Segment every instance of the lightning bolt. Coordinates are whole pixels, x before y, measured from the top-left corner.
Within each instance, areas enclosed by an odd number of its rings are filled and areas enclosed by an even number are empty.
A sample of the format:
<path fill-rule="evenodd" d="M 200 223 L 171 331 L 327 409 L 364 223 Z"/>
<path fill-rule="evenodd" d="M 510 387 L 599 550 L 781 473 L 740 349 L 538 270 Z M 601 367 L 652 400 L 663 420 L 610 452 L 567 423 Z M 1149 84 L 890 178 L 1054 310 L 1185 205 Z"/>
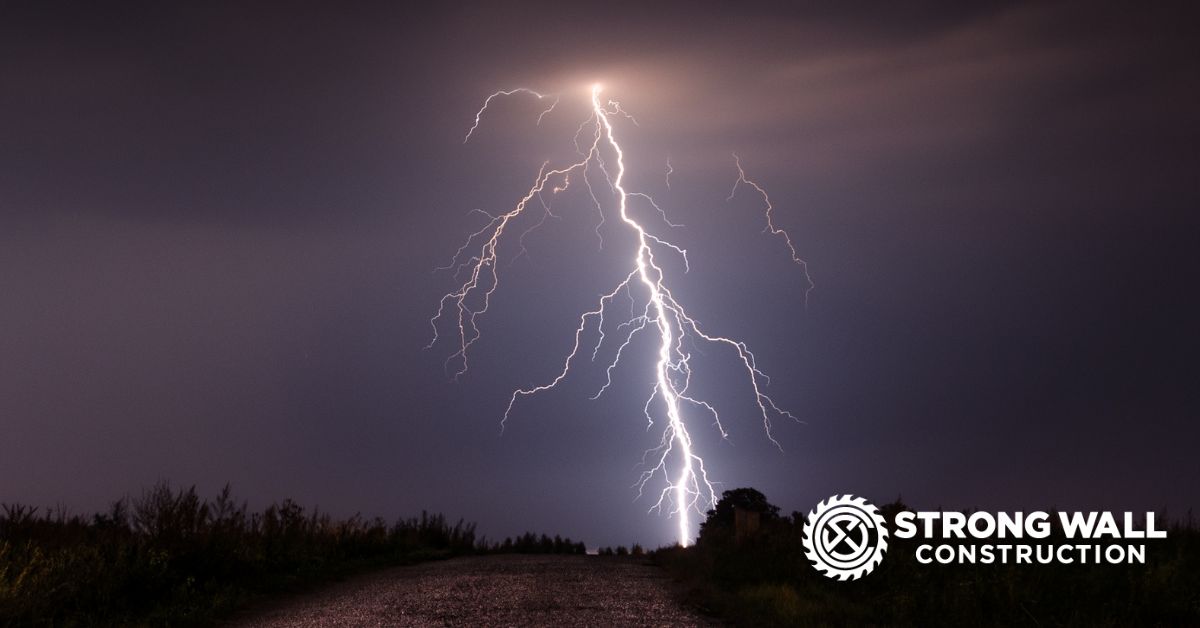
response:
<path fill-rule="evenodd" d="M 611 333 L 619 339 L 614 358 L 605 366 L 606 382 L 592 398 L 598 398 L 612 385 L 612 373 L 636 335 L 649 330 L 657 340 L 655 379 L 642 411 L 649 429 L 660 423 L 663 429 L 658 443 L 642 456 L 644 471 L 634 485 L 641 497 L 650 482 L 661 475 L 663 486 L 650 510 L 678 516 L 678 543 L 685 547 L 691 539 L 690 515 L 716 503 L 716 490 L 685 422 L 685 406 L 709 417 L 722 439 L 729 439 L 718 410 L 708 402 L 689 393 L 692 371 L 688 346 L 702 341 L 727 348 L 746 373 L 767 438 L 778 447 L 772 431 L 772 417 L 797 418 L 777 405 L 765 391 L 770 379 L 761 371 L 751 350 L 742 341 L 706 332 L 672 294 L 660 258 L 676 255 L 688 271 L 687 251 L 658 235 L 632 215 L 631 201 L 640 201 L 655 210 L 667 227 L 675 226 L 651 195 L 626 189 L 625 155 L 614 130 L 614 115 L 638 124 L 616 101 L 600 101 L 601 85 L 590 87 L 591 112 L 572 138 L 580 159 L 554 169 L 544 162 L 527 193 L 506 213 L 494 215 L 478 210 L 488 222 L 468 237 L 446 266 L 462 284 L 442 297 L 430 322 L 434 335 L 427 348 L 439 343 L 441 326 L 452 320 L 457 348 L 445 361 L 448 372 L 455 363 L 455 379 L 468 370 L 467 351 L 480 336 L 478 318 L 487 312 L 491 297 L 500 284 L 498 248 L 511 227 L 535 199 L 551 217 L 547 193 L 552 197 L 581 181 L 601 218 L 596 233 L 605 220 L 604 206 L 591 181 L 601 175 L 615 200 L 617 217 L 636 239 L 628 273 L 613 289 L 599 297 L 596 307 L 581 314 L 572 346 L 556 376 L 544 384 L 514 390 L 500 422 L 503 429 L 519 399 L 553 389 L 568 376 L 574 364 L 589 352 L 583 345 L 585 333 L 594 328 L 598 337 L 589 354 L 593 363 Z M 774 226 L 771 203 L 764 189 L 746 177 L 739 158 L 735 157 L 738 174 L 730 199 L 742 183 L 760 192 L 765 203 L 768 231 L 784 239 L 794 261 L 802 266 L 812 288 L 806 265 L 798 256 L 787 232 Z M 494 98 L 524 93 L 554 102 L 538 116 L 539 121 L 557 106 L 559 98 L 520 88 L 490 94 L 476 115 L 464 141 L 468 142 Z M 614 326 L 606 318 L 620 294 L 625 293 L 634 306 L 628 318 Z M 524 252 L 523 239 L 539 222 L 521 234 L 517 243 Z"/>
<path fill-rule="evenodd" d="M 537 118 L 537 124 L 540 124 L 543 118 L 552 111 L 557 105 L 560 98 L 556 95 L 542 94 L 534 90 L 526 88 L 517 88 L 512 90 L 501 90 L 493 93 L 486 98 L 480 109 L 476 114 L 474 122 L 466 134 L 463 141 L 464 144 L 468 142 L 471 136 L 480 124 L 483 113 L 487 110 L 493 100 L 498 97 L 503 96 L 511 96 L 518 93 L 524 93 L 534 96 L 539 100 L 554 98 L 549 107 L 542 111 Z"/>
<path fill-rule="evenodd" d="M 743 184 L 752 188 L 761 196 L 766 206 L 765 210 L 766 226 L 763 233 L 769 232 L 773 235 L 781 237 L 785 242 L 791 255 L 792 260 L 803 269 L 807 285 L 805 293 L 805 302 L 807 306 L 809 294 L 815 285 L 808 270 L 807 263 L 798 256 L 794 245 L 789 235 L 786 231 L 775 226 L 772 215 L 774 209 L 767 192 L 758 184 L 748 178 L 742 166 L 740 158 L 737 154 L 733 154 L 738 174 L 727 200 L 732 200 L 736 194 L 738 187 Z"/>

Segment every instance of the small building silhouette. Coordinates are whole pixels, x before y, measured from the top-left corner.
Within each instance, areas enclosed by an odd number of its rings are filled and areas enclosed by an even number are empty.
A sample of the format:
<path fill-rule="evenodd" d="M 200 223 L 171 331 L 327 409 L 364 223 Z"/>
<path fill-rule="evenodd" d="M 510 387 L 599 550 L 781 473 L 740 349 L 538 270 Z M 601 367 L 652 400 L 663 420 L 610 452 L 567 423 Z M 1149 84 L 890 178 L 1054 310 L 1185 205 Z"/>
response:
<path fill-rule="evenodd" d="M 736 543 L 740 543 L 746 539 L 751 538 L 757 535 L 760 525 L 761 513 L 757 511 L 745 509 L 735 505 L 734 508 L 734 537 Z"/>

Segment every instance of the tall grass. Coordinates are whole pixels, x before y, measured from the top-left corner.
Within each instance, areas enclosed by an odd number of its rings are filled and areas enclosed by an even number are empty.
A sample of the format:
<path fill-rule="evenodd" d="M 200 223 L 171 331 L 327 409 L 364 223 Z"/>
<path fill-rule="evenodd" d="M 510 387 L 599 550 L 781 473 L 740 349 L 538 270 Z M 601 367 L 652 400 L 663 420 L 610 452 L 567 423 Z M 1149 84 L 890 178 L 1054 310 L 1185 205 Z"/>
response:
<path fill-rule="evenodd" d="M 116 501 L 106 513 L 83 517 L 10 504 L 0 507 L 0 625 L 191 625 L 207 623 L 256 595 L 292 589 L 370 567 L 453 556 L 488 549 L 486 542 L 477 541 L 474 524 L 448 521 L 441 515 L 426 514 L 393 522 L 356 516 L 340 521 L 287 500 L 255 513 L 234 499 L 228 486 L 212 500 L 199 498 L 194 488 L 176 490 L 162 483 L 135 499 Z"/>

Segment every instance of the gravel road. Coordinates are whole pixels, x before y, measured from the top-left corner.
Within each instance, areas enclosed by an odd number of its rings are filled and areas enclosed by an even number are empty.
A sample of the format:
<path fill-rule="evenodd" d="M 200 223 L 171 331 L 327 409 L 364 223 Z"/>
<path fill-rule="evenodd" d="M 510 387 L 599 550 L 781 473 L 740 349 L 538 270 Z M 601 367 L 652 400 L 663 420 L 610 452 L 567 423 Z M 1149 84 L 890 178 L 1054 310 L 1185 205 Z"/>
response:
<path fill-rule="evenodd" d="M 680 606 L 673 594 L 670 581 L 661 570 L 634 559 L 587 556 L 536 556 L 506 555 L 462 558 L 391 569 L 360 576 L 309 595 L 280 601 L 255 610 L 229 624 L 241 627 L 328 626 L 710 626 L 717 624 Z"/>

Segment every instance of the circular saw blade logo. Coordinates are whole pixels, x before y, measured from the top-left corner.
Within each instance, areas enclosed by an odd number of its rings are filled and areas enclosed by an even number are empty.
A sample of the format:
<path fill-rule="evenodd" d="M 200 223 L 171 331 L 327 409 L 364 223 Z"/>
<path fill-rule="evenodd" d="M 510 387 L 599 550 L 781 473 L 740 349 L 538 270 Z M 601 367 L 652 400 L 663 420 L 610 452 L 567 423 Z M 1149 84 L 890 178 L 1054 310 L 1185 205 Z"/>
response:
<path fill-rule="evenodd" d="M 880 563 L 887 548 L 888 533 L 885 522 L 877 508 L 864 499 L 846 495 L 840 497 L 836 495 L 820 503 L 808 516 L 803 529 L 805 553 L 816 569 L 828 577 L 841 580 L 852 580 L 860 578 L 870 572 Z"/>

